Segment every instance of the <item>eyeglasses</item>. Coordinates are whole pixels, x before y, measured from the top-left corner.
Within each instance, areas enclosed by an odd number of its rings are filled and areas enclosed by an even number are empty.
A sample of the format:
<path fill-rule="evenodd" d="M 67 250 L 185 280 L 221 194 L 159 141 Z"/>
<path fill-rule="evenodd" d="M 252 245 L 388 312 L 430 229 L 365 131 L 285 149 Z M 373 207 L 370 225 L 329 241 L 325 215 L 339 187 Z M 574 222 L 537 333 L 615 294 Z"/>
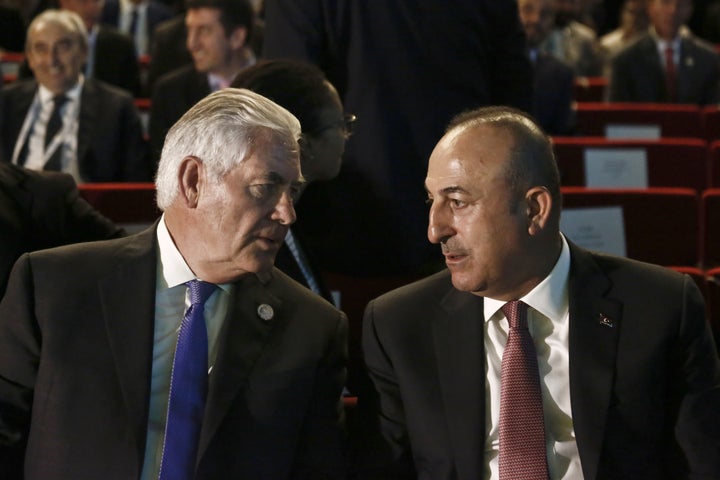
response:
<path fill-rule="evenodd" d="M 357 120 L 357 116 L 353 114 L 344 114 L 343 119 L 343 124 L 345 132 L 346 137 L 348 137 L 352 134 L 354 130 L 354 126 Z"/>
<path fill-rule="evenodd" d="M 357 120 L 357 116 L 353 114 L 344 114 L 342 119 L 328 126 L 322 128 L 317 131 L 320 133 L 330 129 L 341 128 L 346 139 L 352 135 L 354 129 L 354 125 Z"/>

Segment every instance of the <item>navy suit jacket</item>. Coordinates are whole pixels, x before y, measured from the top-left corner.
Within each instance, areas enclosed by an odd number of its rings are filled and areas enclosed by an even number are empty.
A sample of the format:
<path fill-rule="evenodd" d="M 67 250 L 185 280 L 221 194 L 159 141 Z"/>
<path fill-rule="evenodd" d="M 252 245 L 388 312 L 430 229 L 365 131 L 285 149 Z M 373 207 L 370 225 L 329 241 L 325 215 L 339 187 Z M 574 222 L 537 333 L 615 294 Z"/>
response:
<path fill-rule="evenodd" d="M 641 479 L 645 480 L 720 479 L 720 364 L 703 307 L 703 299 L 693 280 L 669 269 L 622 258 L 590 253 L 571 244 L 571 263 L 569 281 L 569 379 L 573 424 L 585 480 Z M 360 438 L 359 467 L 366 470 L 364 478 L 392 478 L 476 480 L 484 476 L 483 454 L 486 412 L 483 298 L 453 288 L 448 270 L 381 296 L 367 306 L 363 327 L 363 349 L 368 370 L 375 387 L 368 395 L 359 397 L 360 424 L 366 431 Z M 611 318 L 612 327 L 600 321 L 603 317 Z"/>
<path fill-rule="evenodd" d="M 7 480 L 23 479 L 16 466 L 24 460 L 24 480 L 138 480 L 143 463 L 151 383 L 157 258 L 156 227 L 136 235 L 115 240 L 63 247 L 24 255 L 17 263 L 0 306 L 0 471 Z M 347 320 L 342 313 L 274 268 L 268 275 L 247 274 L 235 281 L 226 319 L 219 336 L 217 358 L 209 380 L 208 396 L 199 444 L 195 480 L 251 479 L 262 480 L 340 478 L 344 469 L 341 432 L 342 405 L 340 396 L 345 379 Z M 269 321 L 259 317 L 258 306 L 270 305 L 275 313 Z"/>
<path fill-rule="evenodd" d="M 132 98 L 128 93 L 93 79 L 85 79 L 81 94 L 78 137 L 78 159 L 80 175 L 88 182 L 150 181 L 151 177 L 147 154 L 147 147 L 142 135 L 142 129 L 139 115 Z M 38 88 L 36 80 L 26 80 L 13 83 L 3 88 L 1 94 L 2 100 L 0 116 L 0 136 L 3 160 L 10 161 L 24 121 Z"/>
<path fill-rule="evenodd" d="M 662 103 L 667 102 L 668 96 L 666 90 L 664 69 L 653 37 L 647 34 L 617 54 L 612 63 L 612 71 L 609 86 L 609 100 L 615 102 L 639 102 Z M 692 36 L 686 36 L 681 38 L 680 61 L 676 68 L 677 74 L 677 99 L 675 103 L 706 105 L 720 102 L 720 57 L 711 46 Z"/>

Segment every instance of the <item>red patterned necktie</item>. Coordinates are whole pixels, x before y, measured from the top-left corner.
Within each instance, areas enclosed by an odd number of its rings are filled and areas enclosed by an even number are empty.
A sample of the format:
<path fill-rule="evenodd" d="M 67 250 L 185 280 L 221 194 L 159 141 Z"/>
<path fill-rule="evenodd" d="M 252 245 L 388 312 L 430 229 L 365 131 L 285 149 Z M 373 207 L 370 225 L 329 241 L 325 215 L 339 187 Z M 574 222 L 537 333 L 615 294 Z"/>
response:
<path fill-rule="evenodd" d="M 674 103 L 676 100 L 676 71 L 674 57 L 674 51 L 671 45 L 665 49 L 665 66 L 667 99 L 670 103 Z"/>
<path fill-rule="evenodd" d="M 519 301 L 510 301 L 501 308 L 509 322 L 510 328 L 502 359 L 501 374 L 501 390 L 499 432 L 499 475 L 501 480 L 547 480 L 548 476 L 543 411 L 536 352 L 527 325 L 527 305 Z"/>

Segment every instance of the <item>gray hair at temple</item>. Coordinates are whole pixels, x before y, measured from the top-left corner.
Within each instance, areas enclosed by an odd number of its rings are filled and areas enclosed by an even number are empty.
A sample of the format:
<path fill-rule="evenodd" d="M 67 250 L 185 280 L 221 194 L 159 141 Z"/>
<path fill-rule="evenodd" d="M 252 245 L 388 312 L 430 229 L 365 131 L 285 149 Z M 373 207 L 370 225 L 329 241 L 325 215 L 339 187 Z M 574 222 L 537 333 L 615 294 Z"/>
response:
<path fill-rule="evenodd" d="M 35 17 L 29 25 L 25 48 L 27 52 L 30 47 L 30 33 L 39 25 L 43 23 L 54 24 L 59 25 L 72 34 L 79 43 L 82 48 L 86 51 L 88 50 L 88 33 L 84 23 L 80 16 L 74 12 L 62 9 L 48 9 L 43 11 Z"/>
<path fill-rule="evenodd" d="M 226 88 L 211 94 L 196 104 L 181 117 L 168 132 L 166 136 L 156 177 L 157 201 L 158 207 L 162 210 L 171 205 L 179 191 L 178 172 L 183 159 L 190 156 L 200 159 L 210 175 L 210 179 L 218 181 L 234 167 L 242 163 L 251 150 L 268 142 L 280 142 L 287 150 L 288 155 L 299 156 L 300 123 L 291 113 L 270 100 L 247 89 Z"/>

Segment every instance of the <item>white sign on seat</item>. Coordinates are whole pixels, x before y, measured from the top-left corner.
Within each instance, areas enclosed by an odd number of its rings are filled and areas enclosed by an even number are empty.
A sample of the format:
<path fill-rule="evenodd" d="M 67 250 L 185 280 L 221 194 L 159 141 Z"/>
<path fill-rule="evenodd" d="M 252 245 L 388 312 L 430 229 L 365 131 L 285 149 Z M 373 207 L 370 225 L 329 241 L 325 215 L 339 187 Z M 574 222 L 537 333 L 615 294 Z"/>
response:
<path fill-rule="evenodd" d="M 563 209 L 560 224 L 561 230 L 567 238 L 583 248 L 626 257 L 626 248 L 624 224 L 622 207 L 618 206 L 611 207 L 571 208 Z"/>
<path fill-rule="evenodd" d="M 648 180 L 647 151 L 643 148 L 586 148 L 584 151 L 585 185 L 589 187 L 630 188 L 648 188 Z"/>

